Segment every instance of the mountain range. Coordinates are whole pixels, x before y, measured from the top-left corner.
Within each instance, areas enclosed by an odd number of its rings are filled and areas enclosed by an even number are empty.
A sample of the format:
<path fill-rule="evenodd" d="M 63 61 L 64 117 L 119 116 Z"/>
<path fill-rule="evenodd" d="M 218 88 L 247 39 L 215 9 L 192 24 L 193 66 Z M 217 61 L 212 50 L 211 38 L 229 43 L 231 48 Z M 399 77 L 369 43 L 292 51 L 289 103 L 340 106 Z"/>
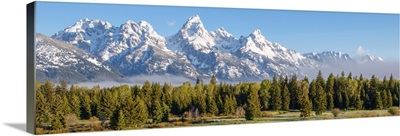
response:
<path fill-rule="evenodd" d="M 61 53 L 52 53 L 45 51 L 37 56 L 55 57 L 62 58 L 67 52 L 76 56 L 87 56 L 74 59 L 84 65 L 72 67 L 68 65 L 72 59 L 66 58 L 62 61 L 55 59 L 50 60 L 45 57 L 37 57 L 37 69 L 43 73 L 43 77 L 51 78 L 61 78 L 54 76 L 50 76 L 49 71 L 56 71 L 56 69 L 69 69 L 71 70 L 83 68 L 85 72 L 90 69 L 96 74 L 86 74 L 82 71 L 69 72 L 68 75 L 78 75 L 86 80 L 96 79 L 103 79 L 97 77 L 113 77 L 110 79 L 116 79 L 120 77 L 130 77 L 140 75 L 167 75 L 182 76 L 190 79 L 203 78 L 209 78 L 214 74 L 219 79 L 231 81 L 247 81 L 258 80 L 272 77 L 275 74 L 284 74 L 290 75 L 294 74 L 307 76 L 307 74 L 303 69 L 319 69 L 333 65 L 348 63 L 359 64 L 369 62 L 383 62 L 382 58 L 370 55 L 359 57 L 352 57 L 348 54 L 334 51 L 328 51 L 320 53 L 311 53 L 301 54 L 293 50 L 286 48 L 278 43 L 269 42 L 261 31 L 257 29 L 250 34 L 246 36 L 235 37 L 222 27 L 213 31 L 208 31 L 205 27 L 199 16 L 196 15 L 189 18 L 175 34 L 167 37 L 163 37 L 156 32 L 149 22 L 144 21 L 136 22 L 129 20 L 119 26 L 114 26 L 107 22 L 99 20 L 82 19 L 72 25 L 54 34 L 51 38 L 39 35 L 37 39 L 41 39 L 43 43 L 36 46 L 39 53 L 45 44 L 51 46 L 47 48 L 55 48 L 59 50 L 62 48 L 65 52 Z M 78 82 L 80 81 L 70 78 L 71 82 Z"/>

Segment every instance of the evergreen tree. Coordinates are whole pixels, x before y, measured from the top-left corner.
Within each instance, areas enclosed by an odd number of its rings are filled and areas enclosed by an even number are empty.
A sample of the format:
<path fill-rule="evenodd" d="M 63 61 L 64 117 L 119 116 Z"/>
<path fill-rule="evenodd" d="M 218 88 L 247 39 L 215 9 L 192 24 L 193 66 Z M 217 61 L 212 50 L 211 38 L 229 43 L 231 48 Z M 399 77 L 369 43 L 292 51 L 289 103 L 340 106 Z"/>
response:
<path fill-rule="evenodd" d="M 206 96 L 204 93 L 203 88 L 201 84 L 196 84 L 195 87 L 195 95 L 196 93 L 194 100 L 194 105 L 199 108 L 199 112 L 201 113 L 205 113 L 207 111 Z"/>
<path fill-rule="evenodd" d="M 311 116 L 312 104 L 311 99 L 310 101 L 308 92 L 309 86 L 307 82 L 305 81 L 300 81 L 296 84 L 298 85 L 299 97 L 298 95 L 299 100 L 300 112 L 301 112 L 300 117 L 306 118 L 307 117 Z"/>
<path fill-rule="evenodd" d="M 152 98 L 150 97 L 154 96 L 152 94 L 153 90 L 151 85 L 149 81 L 147 80 L 146 80 L 143 86 L 142 87 L 142 88 L 138 95 L 139 95 L 139 96 L 145 103 L 147 107 L 151 107 L 151 106 L 152 102 L 151 104 Z M 148 108 L 149 112 L 148 110 L 148 113 L 151 113 L 151 108 Z"/>
<path fill-rule="evenodd" d="M 322 86 L 318 86 L 316 91 L 315 102 L 315 106 L 314 104 L 315 110 L 317 115 L 321 115 L 325 110 L 326 112 L 327 106 L 327 102 L 326 97 L 327 99 L 325 91 Z"/>
<path fill-rule="evenodd" d="M 332 92 L 327 92 L 326 96 L 327 104 L 327 110 L 332 110 L 334 107 L 334 99 L 332 94 L 330 93 Z"/>
<path fill-rule="evenodd" d="M 148 119 L 147 107 L 145 103 L 139 98 L 141 97 L 136 97 L 134 101 L 133 102 L 133 106 L 131 113 L 132 123 L 136 125 L 140 125 L 146 123 L 147 117 Z"/>
<path fill-rule="evenodd" d="M 59 112 L 56 112 L 55 116 L 51 124 L 52 125 L 52 129 L 55 130 L 59 130 L 64 128 L 63 123 L 62 125 L 63 120 L 62 122 L 62 117 Z"/>
<path fill-rule="evenodd" d="M 258 92 L 251 84 L 249 88 L 250 88 L 247 101 L 245 107 L 245 116 L 246 120 L 253 120 L 260 115 L 260 111 L 261 107 L 259 99 Z"/>
<path fill-rule="evenodd" d="M 389 106 L 387 101 L 388 99 L 387 98 L 387 94 L 386 90 L 382 90 L 381 93 L 380 97 L 381 95 L 382 106 L 384 108 L 388 108 Z"/>
<path fill-rule="evenodd" d="M 260 100 L 261 106 L 261 110 L 265 111 L 266 110 L 269 108 L 269 101 L 271 96 L 270 95 L 269 91 L 271 87 L 271 84 L 269 80 L 267 79 L 266 79 L 262 81 L 260 90 L 259 91 Z"/>
<path fill-rule="evenodd" d="M 107 90 L 103 90 L 101 94 L 102 95 L 101 97 L 100 104 L 98 108 L 99 115 L 99 119 L 103 121 L 108 120 L 110 119 L 116 109 L 115 101 L 116 101 L 114 97 L 113 97 L 111 92 Z"/>
<path fill-rule="evenodd" d="M 151 113 L 153 121 L 153 123 L 155 123 L 162 122 L 163 114 L 164 114 L 163 112 L 163 108 L 159 100 L 153 100 L 151 107 L 152 108 Z"/>
<path fill-rule="evenodd" d="M 50 108 L 50 103 L 48 103 L 45 97 L 42 92 L 43 91 L 37 91 L 36 94 L 36 122 L 35 120 L 36 126 L 42 126 L 47 123 L 50 122 L 50 117 L 51 113 Z"/>
<path fill-rule="evenodd" d="M 312 80 L 310 84 L 309 85 L 309 97 L 311 101 L 313 106 L 315 106 L 317 102 L 316 103 L 317 92 L 317 88 L 318 88 L 316 80 Z M 317 110 L 315 108 L 317 107 L 313 107 L 313 110 Z"/>
<path fill-rule="evenodd" d="M 375 92 L 375 97 L 373 101 L 374 107 L 374 109 L 383 109 L 383 106 L 380 92 L 376 91 Z"/>
<path fill-rule="evenodd" d="M 393 106 L 392 94 L 391 93 L 389 90 L 386 90 L 387 92 L 386 91 L 387 97 L 386 96 L 387 100 L 386 98 L 387 103 L 387 107 L 385 108 L 389 108 Z"/>
<path fill-rule="evenodd" d="M 289 82 L 288 89 L 289 87 L 290 97 L 290 108 L 293 109 L 299 109 L 298 98 L 297 82 L 297 76 L 295 75 L 293 75 L 290 80 Z"/>
<path fill-rule="evenodd" d="M 392 74 L 391 75 L 389 79 L 388 88 L 388 89 L 391 93 L 392 97 L 392 102 L 393 104 L 391 105 L 395 106 L 399 106 L 399 81 L 394 78 Z"/>
<path fill-rule="evenodd" d="M 168 122 L 169 121 L 169 117 L 170 109 L 168 105 L 163 102 L 162 103 L 162 107 L 163 115 L 161 119 L 162 122 Z"/>
<path fill-rule="evenodd" d="M 213 115 L 217 115 L 219 112 L 217 105 L 212 95 L 213 94 L 207 93 L 207 97 L 206 101 L 207 105 L 207 113 L 211 113 Z"/>
<path fill-rule="evenodd" d="M 92 115 L 91 114 L 91 103 L 89 95 L 84 95 L 82 100 L 81 103 L 81 107 L 80 109 L 81 113 L 80 115 L 81 119 L 85 119 L 85 120 L 89 119 Z"/>
<path fill-rule="evenodd" d="M 81 108 L 80 103 L 80 101 L 78 97 L 79 96 L 77 96 L 73 93 L 70 98 L 70 103 L 69 101 L 71 109 L 73 114 L 78 115 L 76 116 L 80 116 L 81 115 L 80 106 Z"/>
<path fill-rule="evenodd" d="M 61 90 L 60 91 L 62 92 L 58 93 L 62 96 L 66 95 L 66 94 L 68 90 L 68 86 L 66 81 L 64 80 L 62 80 L 61 85 Z"/>
<path fill-rule="evenodd" d="M 333 97 L 335 92 L 334 90 L 335 78 L 333 74 L 334 73 L 330 73 L 330 74 L 327 81 L 325 89 L 326 90 L 327 98 L 327 109 L 330 110 L 334 108 L 334 99 Z"/>
<path fill-rule="evenodd" d="M 115 130 L 121 130 L 125 128 L 126 127 L 125 116 L 122 110 L 121 110 L 118 109 L 114 111 L 111 118 L 110 123 L 110 127 Z"/>
<path fill-rule="evenodd" d="M 282 97 L 282 109 L 285 110 L 289 110 L 290 102 L 290 95 L 288 87 L 285 85 L 283 90 Z"/>
<path fill-rule="evenodd" d="M 172 103 L 172 99 L 171 95 L 174 87 L 172 85 L 165 83 L 164 84 L 162 88 L 163 92 L 162 98 L 161 96 L 161 101 L 167 104 L 167 105 L 171 105 Z"/>
<path fill-rule="evenodd" d="M 280 110 L 282 107 L 282 99 L 280 87 L 276 77 L 276 75 L 274 75 L 273 80 L 273 82 L 269 92 L 270 92 L 271 96 L 270 105 L 271 105 L 271 109 L 276 110 Z"/>
<path fill-rule="evenodd" d="M 214 85 L 216 85 L 217 81 L 216 76 L 214 75 L 212 75 L 211 79 L 209 84 Z"/>

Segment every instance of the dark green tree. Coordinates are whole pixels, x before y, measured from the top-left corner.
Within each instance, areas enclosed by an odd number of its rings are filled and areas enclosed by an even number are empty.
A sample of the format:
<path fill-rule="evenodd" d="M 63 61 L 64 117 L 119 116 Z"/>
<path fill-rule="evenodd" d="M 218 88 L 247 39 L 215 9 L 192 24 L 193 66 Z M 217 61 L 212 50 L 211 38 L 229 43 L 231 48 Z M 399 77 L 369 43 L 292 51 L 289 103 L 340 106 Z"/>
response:
<path fill-rule="evenodd" d="M 322 86 L 318 85 L 320 86 L 317 86 L 316 95 L 314 99 L 315 99 L 315 103 L 314 108 L 315 106 L 316 115 L 320 115 L 324 112 L 326 111 L 327 107 L 327 102 L 326 98 L 327 98 L 325 91 Z"/>
<path fill-rule="evenodd" d="M 325 89 L 326 90 L 327 98 L 327 109 L 330 110 L 334 108 L 334 97 L 333 97 L 335 92 L 334 89 L 335 79 L 335 75 L 334 77 L 333 73 L 330 73 L 330 74 L 327 81 Z"/>
<path fill-rule="evenodd" d="M 261 88 L 259 90 L 259 94 L 261 106 L 261 110 L 265 111 L 266 110 L 269 108 L 269 101 L 271 96 L 270 95 L 269 91 L 271 87 L 271 84 L 269 80 L 267 79 L 266 79 L 261 82 Z"/>
<path fill-rule="evenodd" d="M 310 100 L 308 92 L 309 86 L 307 82 L 305 81 L 300 81 L 296 84 L 298 85 L 299 97 L 298 95 L 299 100 L 300 112 L 301 112 L 300 117 L 306 118 L 307 117 L 311 116 L 312 104 L 311 100 Z"/>
<path fill-rule="evenodd" d="M 163 115 L 164 113 L 163 114 L 163 109 L 162 105 L 159 100 L 153 100 L 151 107 L 152 108 L 151 113 L 153 121 L 153 123 L 157 123 L 162 122 Z"/>
<path fill-rule="evenodd" d="M 110 127 L 115 130 L 121 130 L 125 128 L 126 127 L 125 116 L 122 110 L 121 110 L 118 109 L 114 111 L 110 120 Z"/>
<path fill-rule="evenodd" d="M 282 93 L 282 109 L 285 110 L 289 110 L 290 102 L 290 93 L 288 88 L 287 85 L 285 85 Z"/>
<path fill-rule="evenodd" d="M 261 107 L 258 94 L 258 90 L 254 88 L 251 84 L 249 88 L 250 88 L 248 95 L 248 98 L 246 103 L 245 106 L 245 116 L 246 120 L 253 120 L 257 117 L 260 116 L 260 111 Z"/>
<path fill-rule="evenodd" d="M 81 119 L 85 119 L 85 120 L 89 119 L 92 115 L 91 114 L 91 101 L 89 95 L 85 95 L 84 95 L 82 100 L 81 98 L 81 107 L 80 105 L 81 109 L 80 107 L 81 114 L 80 115 Z"/>
<path fill-rule="evenodd" d="M 70 103 L 69 101 L 71 109 L 73 114 L 77 115 L 78 116 L 82 115 L 81 114 L 80 107 L 81 109 L 79 97 L 77 96 L 73 93 L 70 98 Z"/>
<path fill-rule="evenodd" d="M 103 121 L 108 120 L 110 119 L 116 109 L 117 108 L 115 104 L 116 100 L 116 98 L 114 98 L 111 92 L 107 90 L 103 90 L 101 94 L 101 98 L 99 107 L 98 108 L 99 115 L 99 119 Z"/>
<path fill-rule="evenodd" d="M 212 94 L 208 93 L 207 92 L 207 97 L 206 101 L 207 105 L 207 113 L 211 113 L 213 115 L 217 115 L 219 112 L 217 105 L 214 98 Z"/>
<path fill-rule="evenodd" d="M 297 78 L 297 76 L 296 75 L 292 75 L 292 76 L 289 82 L 288 89 L 289 87 L 290 97 L 290 109 L 299 109 L 298 98 L 297 81 L 298 83 Z"/>
<path fill-rule="evenodd" d="M 280 110 L 282 107 L 282 99 L 280 86 L 277 80 L 276 75 L 274 75 L 272 84 L 269 93 L 270 91 L 271 96 L 270 105 L 271 105 L 271 109 L 276 110 Z"/>

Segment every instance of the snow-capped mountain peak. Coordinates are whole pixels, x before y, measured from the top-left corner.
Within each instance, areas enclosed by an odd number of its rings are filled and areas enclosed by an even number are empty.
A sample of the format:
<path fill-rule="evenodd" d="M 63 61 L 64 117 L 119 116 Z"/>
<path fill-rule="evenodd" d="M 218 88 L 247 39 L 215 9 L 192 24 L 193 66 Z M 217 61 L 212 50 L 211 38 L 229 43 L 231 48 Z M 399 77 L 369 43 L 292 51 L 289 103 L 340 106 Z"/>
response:
<path fill-rule="evenodd" d="M 167 44 L 168 48 L 172 50 L 198 50 L 205 53 L 209 53 L 212 49 L 215 44 L 213 38 L 210 34 L 205 28 L 203 24 L 198 15 L 197 15 L 190 17 L 178 32 L 178 33 L 167 38 L 168 43 Z"/>
<path fill-rule="evenodd" d="M 253 41 L 260 43 L 261 42 L 266 42 L 270 43 L 269 42 L 262 33 L 261 30 L 257 29 L 255 30 L 248 36 L 251 37 Z"/>
<path fill-rule="evenodd" d="M 183 25 L 180 31 L 182 35 L 182 37 L 186 38 L 196 36 L 202 37 L 204 38 L 209 37 L 209 33 L 208 32 L 205 28 L 199 16 L 197 15 L 190 17 L 187 22 Z"/>
<path fill-rule="evenodd" d="M 359 63 L 374 62 L 384 62 L 384 61 L 381 57 L 370 55 L 364 55 L 366 56 L 361 56 L 356 58 L 357 62 Z"/>
<path fill-rule="evenodd" d="M 202 21 L 198 15 L 194 15 L 188 19 L 176 33 L 168 37 L 159 36 L 149 22 L 144 21 L 136 22 L 129 20 L 119 26 L 112 26 L 110 23 L 98 20 L 81 19 L 73 25 L 61 31 L 53 36 L 53 38 L 71 43 L 81 49 L 93 55 L 97 56 L 101 60 L 116 68 L 121 73 L 126 76 L 148 74 L 180 75 L 191 78 L 201 77 L 206 78 L 216 75 L 218 78 L 232 80 L 255 79 L 264 79 L 270 77 L 275 74 L 292 74 L 305 75 L 306 73 L 300 69 L 304 67 L 311 68 L 319 68 L 344 62 L 353 63 L 368 61 L 383 61 L 381 58 L 373 56 L 366 56 L 360 59 L 355 59 L 344 53 L 331 51 L 319 53 L 314 52 L 306 54 L 301 54 L 293 50 L 286 48 L 278 43 L 269 42 L 259 28 L 246 36 L 235 37 L 222 27 L 210 32 L 206 30 Z"/>

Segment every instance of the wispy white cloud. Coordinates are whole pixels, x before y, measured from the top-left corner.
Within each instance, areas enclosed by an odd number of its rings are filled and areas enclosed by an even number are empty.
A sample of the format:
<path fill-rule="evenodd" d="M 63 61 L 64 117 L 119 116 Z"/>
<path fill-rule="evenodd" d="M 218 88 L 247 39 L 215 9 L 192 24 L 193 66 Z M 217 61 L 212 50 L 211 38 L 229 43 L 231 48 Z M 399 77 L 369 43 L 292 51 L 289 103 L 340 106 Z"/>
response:
<path fill-rule="evenodd" d="M 356 55 L 368 55 L 369 53 L 369 51 L 365 49 L 361 46 L 359 46 L 356 51 L 355 50 Z"/>
<path fill-rule="evenodd" d="M 167 21 L 167 25 L 172 27 L 176 26 L 176 21 Z"/>

